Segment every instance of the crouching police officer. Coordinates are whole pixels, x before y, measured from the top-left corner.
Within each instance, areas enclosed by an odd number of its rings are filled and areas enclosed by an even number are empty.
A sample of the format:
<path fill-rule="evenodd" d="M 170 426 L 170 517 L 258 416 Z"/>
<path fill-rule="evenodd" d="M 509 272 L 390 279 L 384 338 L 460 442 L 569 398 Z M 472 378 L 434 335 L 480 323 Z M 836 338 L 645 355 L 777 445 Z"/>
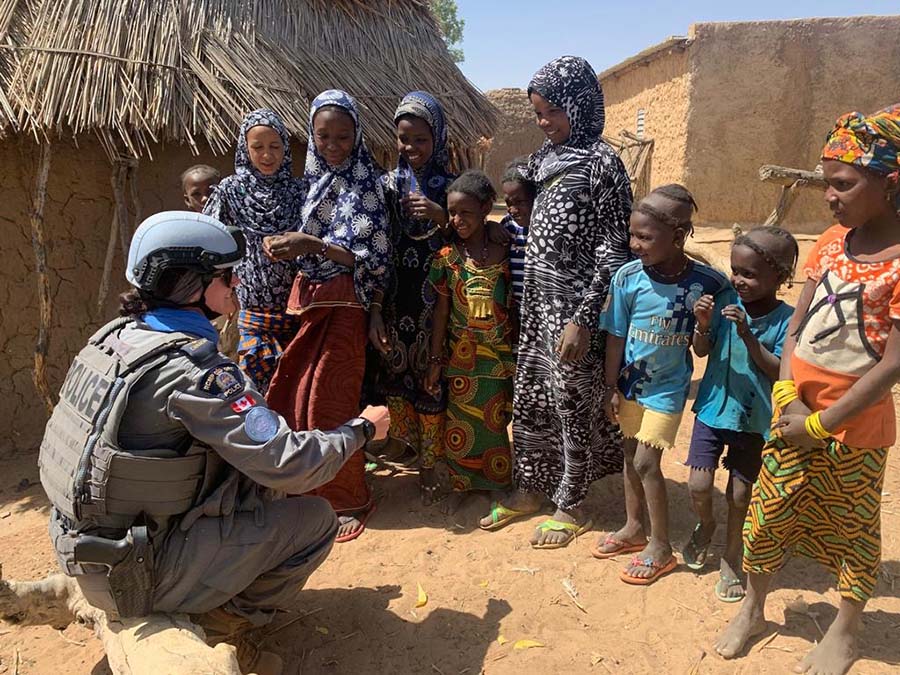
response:
<path fill-rule="evenodd" d="M 292 432 L 282 418 L 269 409 L 235 364 L 217 351 L 217 334 L 209 319 L 236 310 L 232 269 L 245 253 L 242 233 L 200 213 L 165 212 L 146 219 L 137 230 L 131 243 L 126 277 L 135 288 L 122 296 L 121 317 L 98 330 L 72 363 L 44 435 L 39 458 L 41 481 L 53 505 L 49 530 L 63 571 L 76 578 L 88 602 L 120 617 L 142 616 L 152 612 L 194 613 L 214 639 L 232 638 L 247 627 L 268 623 L 276 610 L 295 608 L 305 580 L 327 557 L 338 529 L 336 516 L 325 499 L 303 496 L 279 498 L 278 492 L 300 494 L 328 482 L 346 461 L 369 440 L 384 438 L 389 424 L 383 409 L 367 408 L 360 417 L 330 431 Z"/>

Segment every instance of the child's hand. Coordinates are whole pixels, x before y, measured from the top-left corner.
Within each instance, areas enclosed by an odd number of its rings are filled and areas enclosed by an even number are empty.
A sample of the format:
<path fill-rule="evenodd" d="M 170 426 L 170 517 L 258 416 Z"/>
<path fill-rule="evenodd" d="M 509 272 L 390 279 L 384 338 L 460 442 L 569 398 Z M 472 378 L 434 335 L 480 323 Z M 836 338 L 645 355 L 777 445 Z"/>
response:
<path fill-rule="evenodd" d="M 806 430 L 805 422 L 807 416 L 800 414 L 781 414 L 778 419 L 773 422 L 771 428 L 773 437 L 778 437 L 792 445 L 807 448 L 822 446 L 822 442 L 809 436 Z"/>
<path fill-rule="evenodd" d="M 694 305 L 693 311 L 699 331 L 704 332 L 708 331 L 711 321 L 715 303 L 713 295 L 705 294 L 698 299 Z"/>
<path fill-rule="evenodd" d="M 385 327 L 382 315 L 380 308 L 374 307 L 370 310 L 368 337 L 371 343 L 382 355 L 386 355 L 391 351 L 387 331 Z"/>
<path fill-rule="evenodd" d="M 418 220 L 430 220 L 439 223 L 446 223 L 446 214 L 443 208 L 420 193 L 412 193 L 402 198 L 401 203 L 407 214 L 411 217 Z"/>
<path fill-rule="evenodd" d="M 736 324 L 737 332 L 740 337 L 745 337 L 749 332 L 749 326 L 746 320 L 746 313 L 739 305 L 731 304 L 722 309 L 721 313 L 724 318 Z"/>
<path fill-rule="evenodd" d="M 429 367 L 428 373 L 424 381 L 424 387 L 426 391 L 434 397 L 438 397 L 440 394 L 440 383 L 442 372 L 442 365 L 439 363 L 432 363 Z"/>
<path fill-rule="evenodd" d="M 490 242 L 501 246 L 508 247 L 512 241 L 512 237 L 508 231 L 498 223 L 495 221 L 490 221 L 486 223 L 487 236 Z"/>
<path fill-rule="evenodd" d="M 557 343 L 557 352 L 560 356 L 560 362 L 573 362 L 581 360 L 587 353 L 590 347 L 591 331 L 587 328 L 578 325 L 570 321 L 565 328 Z"/>
<path fill-rule="evenodd" d="M 609 421 L 615 424 L 618 424 L 618 409 L 619 405 L 618 390 L 614 386 L 606 389 L 604 396 L 604 411 Z"/>
<path fill-rule="evenodd" d="M 286 260 L 294 258 L 300 255 L 318 253 L 322 250 L 323 242 L 318 237 L 298 232 L 292 232 L 279 235 L 270 236 L 263 238 L 263 251 L 271 260 Z"/>

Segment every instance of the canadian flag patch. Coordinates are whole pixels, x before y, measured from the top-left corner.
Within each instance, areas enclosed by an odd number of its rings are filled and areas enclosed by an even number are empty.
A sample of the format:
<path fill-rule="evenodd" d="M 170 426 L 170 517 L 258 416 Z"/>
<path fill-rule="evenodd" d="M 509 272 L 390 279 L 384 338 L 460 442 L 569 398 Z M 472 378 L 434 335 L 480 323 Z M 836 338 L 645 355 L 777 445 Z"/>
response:
<path fill-rule="evenodd" d="M 254 406 L 256 402 L 250 394 L 246 394 L 230 404 L 232 409 L 235 413 L 241 413 L 245 412 Z"/>

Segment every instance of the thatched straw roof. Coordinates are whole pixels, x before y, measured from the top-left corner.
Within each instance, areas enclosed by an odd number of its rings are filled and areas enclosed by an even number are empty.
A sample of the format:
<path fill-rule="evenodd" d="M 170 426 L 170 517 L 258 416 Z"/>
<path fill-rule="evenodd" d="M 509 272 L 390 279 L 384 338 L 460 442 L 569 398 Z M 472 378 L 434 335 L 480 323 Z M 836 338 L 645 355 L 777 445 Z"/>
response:
<path fill-rule="evenodd" d="M 464 77 L 449 57 L 426 0 L 0 0 L 0 119 L 5 115 L 8 127 L 38 138 L 96 133 L 110 154 L 146 155 L 152 143 L 165 141 L 189 145 L 197 151 L 205 140 L 215 153 L 230 151 L 242 116 L 250 109 L 266 106 L 278 110 L 295 136 L 306 141 L 308 104 L 320 91 L 334 87 L 346 89 L 362 103 L 369 144 L 384 151 L 394 147 L 392 113 L 400 97 L 412 89 L 428 89 L 440 99 L 448 115 L 450 136 L 457 150 L 473 147 L 481 136 L 491 136 L 495 110 Z"/>

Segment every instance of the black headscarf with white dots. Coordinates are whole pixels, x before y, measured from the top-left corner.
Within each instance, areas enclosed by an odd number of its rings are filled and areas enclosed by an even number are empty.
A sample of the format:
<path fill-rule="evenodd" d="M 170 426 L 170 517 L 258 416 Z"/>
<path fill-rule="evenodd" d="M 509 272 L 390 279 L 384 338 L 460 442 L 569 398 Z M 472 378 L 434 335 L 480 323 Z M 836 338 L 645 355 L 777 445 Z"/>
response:
<path fill-rule="evenodd" d="M 555 145 L 548 140 L 531 156 L 527 167 L 523 172 L 526 177 L 539 183 L 595 156 L 594 147 L 599 141 L 604 128 L 605 116 L 603 92 L 594 70 L 586 60 L 580 57 L 562 56 L 550 62 L 537 71 L 528 86 L 528 94 L 536 92 L 566 113 L 571 129 L 569 138 L 563 143 Z"/>

